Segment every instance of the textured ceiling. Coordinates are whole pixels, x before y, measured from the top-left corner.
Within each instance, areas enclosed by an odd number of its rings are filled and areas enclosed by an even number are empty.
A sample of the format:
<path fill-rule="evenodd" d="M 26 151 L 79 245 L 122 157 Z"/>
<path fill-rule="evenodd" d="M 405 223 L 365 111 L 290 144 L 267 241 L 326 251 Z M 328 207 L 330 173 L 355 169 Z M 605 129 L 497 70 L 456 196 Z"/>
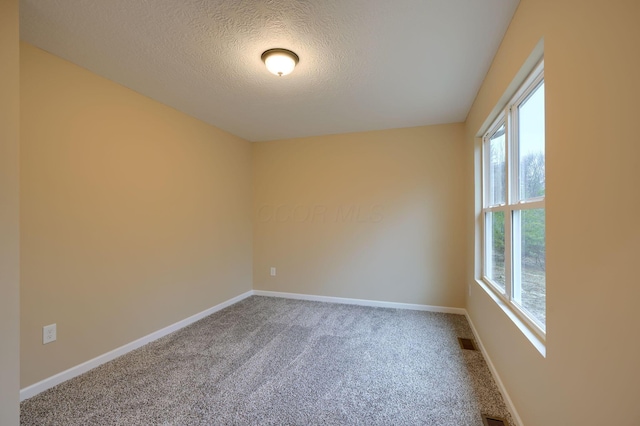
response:
<path fill-rule="evenodd" d="M 465 117 L 517 6 L 517 0 L 107 0 L 21 0 L 21 36 L 23 40 L 143 94 L 248 140 L 255 141 L 465 121 Z M 267 71 L 260 59 L 262 51 L 277 47 L 291 49 L 299 55 L 300 63 L 290 76 L 276 77 Z"/>

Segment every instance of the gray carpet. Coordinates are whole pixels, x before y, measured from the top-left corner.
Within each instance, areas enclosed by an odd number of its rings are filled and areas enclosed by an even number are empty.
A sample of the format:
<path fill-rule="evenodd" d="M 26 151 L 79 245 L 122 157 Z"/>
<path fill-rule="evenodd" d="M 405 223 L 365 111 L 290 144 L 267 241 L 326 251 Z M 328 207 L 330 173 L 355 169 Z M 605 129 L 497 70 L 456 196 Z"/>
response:
<path fill-rule="evenodd" d="M 481 413 L 504 417 L 513 423 L 481 353 L 460 349 L 456 337 L 473 337 L 465 316 L 292 300 L 253 296 L 187 327 L 21 403 L 21 425 L 395 425 L 482 426 Z"/>

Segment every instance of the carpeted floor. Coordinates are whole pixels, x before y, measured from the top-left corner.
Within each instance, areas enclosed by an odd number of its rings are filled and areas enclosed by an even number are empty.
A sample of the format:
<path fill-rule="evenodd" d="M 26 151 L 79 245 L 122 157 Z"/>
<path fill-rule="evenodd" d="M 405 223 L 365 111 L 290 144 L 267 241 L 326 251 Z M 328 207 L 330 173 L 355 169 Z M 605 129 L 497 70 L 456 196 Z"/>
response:
<path fill-rule="evenodd" d="M 384 425 L 482 426 L 481 413 L 503 417 L 513 423 L 481 353 L 460 349 L 456 337 L 473 337 L 465 316 L 457 315 L 313 302 L 253 296 L 185 328 L 21 403 L 21 425 Z"/>

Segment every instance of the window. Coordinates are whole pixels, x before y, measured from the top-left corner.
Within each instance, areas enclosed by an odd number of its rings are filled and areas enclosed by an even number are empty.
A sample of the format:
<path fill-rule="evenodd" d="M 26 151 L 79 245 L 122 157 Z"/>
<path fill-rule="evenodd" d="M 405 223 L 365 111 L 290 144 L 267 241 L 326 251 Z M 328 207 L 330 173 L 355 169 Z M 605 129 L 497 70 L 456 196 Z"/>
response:
<path fill-rule="evenodd" d="M 539 334 L 544 335 L 546 328 L 545 222 L 545 115 L 543 61 L 537 66 L 500 113 L 483 137 L 482 143 L 483 187 L 482 207 L 483 239 L 482 278 L 517 314 Z"/>

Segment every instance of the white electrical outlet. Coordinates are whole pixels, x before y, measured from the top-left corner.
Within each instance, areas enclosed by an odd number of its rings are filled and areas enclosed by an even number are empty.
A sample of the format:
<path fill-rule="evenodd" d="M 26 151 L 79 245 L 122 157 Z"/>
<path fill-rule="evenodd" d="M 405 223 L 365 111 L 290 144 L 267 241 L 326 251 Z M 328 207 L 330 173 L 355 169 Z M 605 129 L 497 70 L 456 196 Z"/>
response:
<path fill-rule="evenodd" d="M 276 269 L 275 267 L 271 267 L 270 270 L 270 276 L 276 276 Z"/>
<path fill-rule="evenodd" d="M 56 328 L 56 324 L 52 324 L 43 327 L 43 344 L 51 343 L 52 342 L 56 340 L 57 331 Z"/>

